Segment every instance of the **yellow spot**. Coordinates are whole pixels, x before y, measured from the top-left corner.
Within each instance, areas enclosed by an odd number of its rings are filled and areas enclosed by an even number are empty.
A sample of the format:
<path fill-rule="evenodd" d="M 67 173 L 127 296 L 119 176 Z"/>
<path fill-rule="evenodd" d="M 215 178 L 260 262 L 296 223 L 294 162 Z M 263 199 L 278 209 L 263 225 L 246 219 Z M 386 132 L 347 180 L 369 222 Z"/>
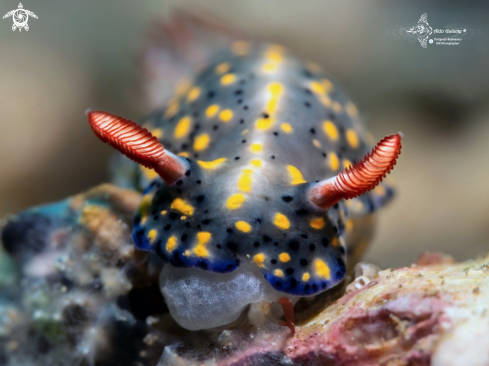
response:
<path fill-rule="evenodd" d="M 209 135 L 204 133 L 196 137 L 193 146 L 194 150 L 199 151 L 201 151 L 207 148 L 210 142 L 210 139 Z"/>
<path fill-rule="evenodd" d="M 344 168 L 348 168 L 353 165 L 351 161 L 347 159 L 344 159 L 343 162 L 343 166 Z"/>
<path fill-rule="evenodd" d="M 332 103 L 330 98 L 326 95 L 321 95 L 319 98 L 321 103 L 325 106 L 328 107 L 330 107 Z"/>
<path fill-rule="evenodd" d="M 167 109 L 165 112 L 165 118 L 170 118 L 174 116 L 179 110 L 179 105 L 178 101 L 174 100 L 172 100 L 168 103 L 167 108 Z"/>
<path fill-rule="evenodd" d="M 280 49 L 275 47 L 274 48 L 270 47 L 269 50 L 266 51 L 265 56 L 268 60 L 269 61 L 276 63 L 281 63 L 283 60 L 282 49 L 284 48 Z"/>
<path fill-rule="evenodd" d="M 262 165 L 262 161 L 259 159 L 253 159 L 252 161 L 251 159 L 251 164 L 256 167 L 261 167 Z"/>
<path fill-rule="evenodd" d="M 174 133 L 175 138 L 182 138 L 186 136 L 190 130 L 191 122 L 191 118 L 187 116 L 180 119 L 175 128 Z"/>
<path fill-rule="evenodd" d="M 320 66 L 312 62 L 309 62 L 307 65 L 307 69 L 312 72 L 315 73 L 320 73 L 322 71 Z"/>
<path fill-rule="evenodd" d="M 247 233 L 251 231 L 251 227 L 247 222 L 243 221 L 239 221 L 235 223 L 236 228 L 241 231 Z"/>
<path fill-rule="evenodd" d="M 320 277 L 327 278 L 325 279 L 330 279 L 330 269 L 327 264 L 323 261 L 319 259 L 317 259 L 314 263 L 317 275 Z"/>
<path fill-rule="evenodd" d="M 236 76 L 234 74 L 228 73 L 221 77 L 221 84 L 224 85 L 228 85 L 234 83 L 236 79 Z"/>
<path fill-rule="evenodd" d="M 282 123 L 280 127 L 282 131 L 284 131 L 286 133 L 292 133 L 293 131 L 293 130 L 292 126 L 288 123 Z"/>
<path fill-rule="evenodd" d="M 339 160 L 336 154 L 334 153 L 330 153 L 329 156 L 329 162 L 330 168 L 334 171 L 338 170 L 339 166 Z"/>
<path fill-rule="evenodd" d="M 357 148 L 359 144 L 359 140 L 357 135 L 355 131 L 352 129 L 348 129 L 346 132 L 346 137 L 349 144 L 352 148 Z"/>
<path fill-rule="evenodd" d="M 272 118 L 261 118 L 256 121 L 256 128 L 260 130 L 266 130 L 270 128 L 273 125 L 274 121 Z"/>
<path fill-rule="evenodd" d="M 232 195 L 227 201 L 227 205 L 228 209 L 232 210 L 237 209 L 242 206 L 243 202 L 244 204 L 245 199 L 244 195 L 240 193 L 239 193 Z"/>
<path fill-rule="evenodd" d="M 274 221 L 274 223 L 278 228 L 286 230 L 287 229 L 289 229 L 290 225 L 290 223 L 287 217 L 284 215 L 280 213 L 276 213 Z"/>
<path fill-rule="evenodd" d="M 176 94 L 178 95 L 182 95 L 184 94 L 190 89 L 191 85 L 190 80 L 189 80 L 186 78 L 182 78 L 177 82 L 176 89 Z"/>
<path fill-rule="evenodd" d="M 191 89 L 188 95 L 187 99 L 189 102 L 193 102 L 194 101 L 200 96 L 201 90 L 199 87 L 195 87 Z"/>
<path fill-rule="evenodd" d="M 258 143 L 252 143 L 250 147 L 252 152 L 259 152 L 263 150 L 263 148 L 262 144 Z"/>
<path fill-rule="evenodd" d="M 279 277 L 283 277 L 283 271 L 279 269 L 275 269 L 277 270 L 273 270 L 275 271 L 273 272 L 275 276 Z"/>
<path fill-rule="evenodd" d="M 176 155 L 180 156 L 188 157 L 191 155 L 187 152 L 181 152 Z"/>
<path fill-rule="evenodd" d="M 319 218 L 314 218 L 309 221 L 310 226 L 315 229 L 322 229 L 325 225 L 325 221 L 323 217 L 317 217 Z"/>
<path fill-rule="evenodd" d="M 275 82 L 268 85 L 268 89 L 272 96 L 272 97 L 276 97 L 280 96 L 283 91 L 283 85 L 277 82 Z"/>
<path fill-rule="evenodd" d="M 208 251 L 205 245 L 210 241 L 211 237 L 211 233 L 207 232 L 198 232 L 197 235 L 197 244 L 195 248 L 194 247 L 194 252 L 197 256 L 202 257 L 207 257 L 208 255 Z"/>
<path fill-rule="evenodd" d="M 312 142 L 315 147 L 319 149 L 322 147 L 322 146 L 319 140 L 315 139 L 313 139 Z"/>
<path fill-rule="evenodd" d="M 187 216 L 184 215 L 179 218 L 182 220 L 182 221 L 187 219 Z"/>
<path fill-rule="evenodd" d="M 386 192 L 384 186 L 380 185 L 376 186 L 378 187 L 375 187 L 374 191 L 377 195 L 382 196 L 384 196 Z"/>
<path fill-rule="evenodd" d="M 323 124 L 323 128 L 325 133 L 331 140 L 335 141 L 337 140 L 339 135 L 336 126 L 330 121 L 325 121 Z"/>
<path fill-rule="evenodd" d="M 328 92 L 332 91 L 334 87 L 333 84 L 330 80 L 326 79 L 322 79 L 322 81 L 321 82 L 326 91 L 327 92 Z"/>
<path fill-rule="evenodd" d="M 301 172 L 296 167 L 291 165 L 287 165 L 287 168 L 291 179 L 290 184 L 292 185 L 296 185 L 304 183 L 306 183 Z"/>
<path fill-rule="evenodd" d="M 191 253 L 190 250 L 185 250 L 184 254 L 183 252 L 184 256 L 190 256 Z"/>
<path fill-rule="evenodd" d="M 227 72 L 228 70 L 229 72 L 230 67 L 229 63 L 222 63 L 217 66 L 216 65 L 215 72 L 218 74 L 222 74 Z"/>
<path fill-rule="evenodd" d="M 250 46 L 248 42 L 242 41 L 235 41 L 232 45 L 231 47 L 232 51 L 235 55 L 242 56 L 246 55 L 249 51 Z"/>
<path fill-rule="evenodd" d="M 138 208 L 138 212 L 143 215 L 144 214 L 148 211 L 151 205 L 151 202 L 153 198 L 153 195 L 151 194 L 148 194 L 144 195 Z"/>
<path fill-rule="evenodd" d="M 306 272 L 305 272 L 302 277 L 303 282 L 304 281 L 308 281 L 310 278 L 310 274 Z"/>
<path fill-rule="evenodd" d="M 140 167 L 141 171 L 142 171 L 144 176 L 150 181 L 158 177 L 159 175 L 152 169 L 141 166 Z"/>
<path fill-rule="evenodd" d="M 226 109 L 226 110 L 221 111 L 219 115 L 220 120 L 224 122 L 229 122 L 233 117 L 233 113 L 230 109 Z"/>
<path fill-rule="evenodd" d="M 214 104 L 212 105 L 211 105 L 206 109 L 205 113 L 208 118 L 211 118 L 216 115 L 220 108 L 218 105 Z"/>
<path fill-rule="evenodd" d="M 335 237 L 333 238 L 331 243 L 333 247 L 339 246 L 338 245 L 338 238 Z"/>
<path fill-rule="evenodd" d="M 149 240 L 152 245 L 156 239 L 157 235 L 157 230 L 155 229 L 151 229 L 148 233 L 147 235 L 148 239 Z"/>
<path fill-rule="evenodd" d="M 180 198 L 176 198 L 171 204 L 170 208 L 178 211 L 182 213 L 190 216 L 193 215 L 194 209 L 194 207 L 189 204 L 184 200 Z"/>
<path fill-rule="evenodd" d="M 336 101 L 334 101 L 332 105 L 333 110 L 337 113 L 340 113 L 342 111 L 342 107 L 340 103 Z"/>
<path fill-rule="evenodd" d="M 161 211 L 162 216 L 163 215 L 166 215 L 167 214 L 167 210 L 165 210 Z"/>
<path fill-rule="evenodd" d="M 256 254 L 253 258 L 253 262 L 259 266 L 259 267 L 263 268 L 265 267 L 264 262 L 265 258 L 264 254 L 260 253 L 258 254 Z"/>
<path fill-rule="evenodd" d="M 145 214 L 143 217 L 142 215 L 141 221 L 141 225 L 145 225 L 148 218 L 147 214 L 146 216 Z"/>
<path fill-rule="evenodd" d="M 284 253 L 279 254 L 279 259 L 280 261 L 285 263 L 289 261 L 290 261 L 290 255 L 288 253 L 282 252 Z"/>
<path fill-rule="evenodd" d="M 246 192 L 247 192 L 251 191 L 252 179 L 253 170 L 249 169 L 244 169 L 239 179 L 238 180 L 238 187 L 241 191 Z"/>
<path fill-rule="evenodd" d="M 175 236 L 172 236 L 168 238 L 166 245 L 166 251 L 170 253 L 177 247 L 177 240 Z"/>
<path fill-rule="evenodd" d="M 273 63 L 265 63 L 262 67 L 262 71 L 269 73 L 269 72 L 273 72 L 277 70 L 277 65 Z"/>
<path fill-rule="evenodd" d="M 249 134 L 249 129 L 245 129 L 241 132 L 241 136 L 242 134 L 243 136 L 247 134 L 248 132 Z"/>
<path fill-rule="evenodd" d="M 158 129 L 155 129 L 151 131 L 152 135 L 156 137 L 157 139 L 161 139 L 159 138 L 163 137 L 163 131 L 161 129 L 157 128 Z"/>
<path fill-rule="evenodd" d="M 317 94 L 322 95 L 326 93 L 326 90 L 322 84 L 316 81 L 312 81 L 310 84 L 310 88 L 313 92 Z"/>
<path fill-rule="evenodd" d="M 345 231 L 346 233 L 350 233 L 352 230 L 354 226 L 353 219 L 352 221 L 351 219 L 347 221 L 345 225 Z"/>
<path fill-rule="evenodd" d="M 213 161 L 202 161 L 198 160 L 197 162 L 199 165 L 200 166 L 205 169 L 215 169 L 225 162 L 226 160 L 226 158 L 220 158 Z"/>
<path fill-rule="evenodd" d="M 357 117 L 358 115 L 358 110 L 354 104 L 352 103 L 348 103 L 346 106 L 346 110 L 348 114 L 352 117 Z"/>

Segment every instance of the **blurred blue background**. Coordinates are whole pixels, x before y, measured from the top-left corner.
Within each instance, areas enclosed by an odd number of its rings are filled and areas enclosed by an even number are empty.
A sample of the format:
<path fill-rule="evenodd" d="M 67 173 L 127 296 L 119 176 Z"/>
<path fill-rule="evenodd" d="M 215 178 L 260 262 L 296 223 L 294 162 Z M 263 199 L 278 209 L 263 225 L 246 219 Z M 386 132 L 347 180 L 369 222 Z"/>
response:
<path fill-rule="evenodd" d="M 43 202 L 58 200 L 107 180 L 106 163 L 112 151 L 94 138 L 88 127 L 84 113 L 87 108 L 97 108 L 138 120 L 148 112 L 138 93 L 137 82 L 139 73 L 137 62 L 145 37 L 152 20 L 167 16 L 175 6 L 185 6 L 194 11 L 210 13 L 253 37 L 283 44 L 302 57 L 316 62 L 337 79 L 357 103 L 375 137 L 379 138 L 399 130 L 404 133 L 403 152 L 393 175 L 397 182 L 399 195 L 394 203 L 380 213 L 378 234 L 366 258 L 383 266 L 409 265 L 421 251 L 441 251 L 452 255 L 457 259 L 467 259 L 487 251 L 489 228 L 489 103 L 489 3 L 481 1 L 449 1 L 269 0 L 147 1 L 85 0 L 25 0 L 24 8 L 33 11 L 40 19 L 29 19 L 30 31 L 12 32 L 12 18 L 0 20 L 0 217 Z M 457 46 L 429 46 L 425 50 L 416 42 L 408 42 L 388 36 L 389 30 L 402 25 L 416 23 L 423 12 L 434 29 L 456 23 L 467 24 L 479 30 L 480 36 Z M 1 15 L 18 7 L 18 1 L 3 0 L 0 4 Z"/>

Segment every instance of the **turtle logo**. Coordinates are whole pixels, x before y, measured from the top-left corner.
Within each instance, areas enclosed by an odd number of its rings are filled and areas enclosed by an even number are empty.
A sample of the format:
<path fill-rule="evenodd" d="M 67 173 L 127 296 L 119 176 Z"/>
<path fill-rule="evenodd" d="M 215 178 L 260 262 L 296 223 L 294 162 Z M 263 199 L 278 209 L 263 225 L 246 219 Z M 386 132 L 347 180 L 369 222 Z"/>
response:
<path fill-rule="evenodd" d="M 7 18 L 12 16 L 13 20 L 12 30 L 14 31 L 18 28 L 20 33 L 22 29 L 23 27 L 27 32 L 29 29 L 28 22 L 29 16 L 30 16 L 37 19 L 37 15 L 32 12 L 28 10 L 23 9 L 23 7 L 22 3 L 19 3 L 18 8 L 9 12 L 3 16 L 3 19 Z"/>
<path fill-rule="evenodd" d="M 406 30 L 406 32 L 411 34 L 417 37 L 420 43 L 423 48 L 427 48 L 427 44 L 428 38 L 433 32 L 432 28 L 429 25 L 427 21 L 427 13 L 424 13 L 420 18 L 417 25 L 414 26 Z"/>

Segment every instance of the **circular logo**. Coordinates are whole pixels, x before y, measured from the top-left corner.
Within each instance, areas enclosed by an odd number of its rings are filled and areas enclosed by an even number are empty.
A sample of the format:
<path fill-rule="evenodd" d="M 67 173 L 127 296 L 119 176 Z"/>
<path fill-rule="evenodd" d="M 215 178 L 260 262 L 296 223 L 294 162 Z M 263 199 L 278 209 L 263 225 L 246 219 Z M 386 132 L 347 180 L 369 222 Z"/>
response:
<path fill-rule="evenodd" d="M 28 15 L 25 9 L 18 9 L 14 12 L 13 17 L 13 21 L 16 26 L 20 28 L 20 27 L 24 27 L 27 24 L 28 20 Z"/>
<path fill-rule="evenodd" d="M 431 45 L 433 43 L 433 39 L 430 39 L 429 42 Z"/>

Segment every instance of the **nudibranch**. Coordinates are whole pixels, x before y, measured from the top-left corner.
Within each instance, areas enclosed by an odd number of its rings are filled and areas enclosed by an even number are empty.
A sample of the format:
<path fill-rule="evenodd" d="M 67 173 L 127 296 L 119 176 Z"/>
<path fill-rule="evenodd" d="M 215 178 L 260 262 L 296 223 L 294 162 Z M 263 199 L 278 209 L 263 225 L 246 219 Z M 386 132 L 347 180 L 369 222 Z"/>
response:
<path fill-rule="evenodd" d="M 88 120 L 95 134 L 134 162 L 119 157 L 117 171 L 135 172 L 134 186 L 143 188 L 144 196 L 134 219 L 133 239 L 137 248 L 156 253 L 166 264 L 161 276 L 161 288 L 174 319 L 187 329 L 207 329 L 228 324 L 236 320 L 247 305 L 258 302 L 315 295 L 336 285 L 345 278 L 348 259 L 353 265 L 365 249 L 373 226 L 372 214 L 393 196 L 393 188 L 382 180 L 395 164 L 401 149 L 401 133 L 384 137 L 371 151 L 372 139 L 364 129 L 356 106 L 316 64 L 300 62 L 281 46 L 238 41 L 212 58 L 207 67 L 195 76 L 184 91 L 180 90 L 165 106 L 151 114 L 139 125 L 126 119 L 102 111 L 88 111 Z"/>

